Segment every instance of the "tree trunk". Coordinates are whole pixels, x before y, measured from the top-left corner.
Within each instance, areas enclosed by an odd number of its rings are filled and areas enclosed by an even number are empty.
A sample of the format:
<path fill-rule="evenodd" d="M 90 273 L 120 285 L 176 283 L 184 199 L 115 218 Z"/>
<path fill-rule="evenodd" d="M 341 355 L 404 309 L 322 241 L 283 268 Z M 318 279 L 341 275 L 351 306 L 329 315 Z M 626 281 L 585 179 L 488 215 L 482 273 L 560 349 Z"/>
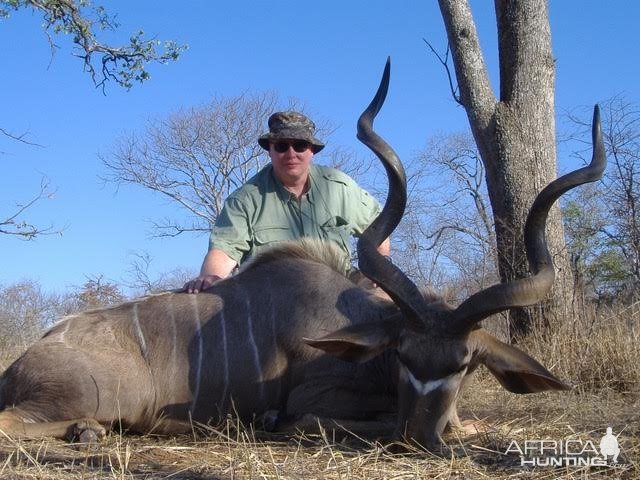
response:
<path fill-rule="evenodd" d="M 526 276 L 528 269 L 522 235 L 527 213 L 537 193 L 556 177 L 556 160 L 554 106 L 554 87 L 555 73 L 547 6 L 544 0 L 496 0 L 495 4 L 499 42 L 500 70 L 500 98 L 496 99 L 490 85 L 473 18 L 467 0 L 440 0 L 440 7 L 447 32 L 460 91 L 458 100 L 466 110 L 474 137 L 486 168 L 487 186 L 493 210 L 499 260 L 498 266 L 502 282 Z M 564 234 L 559 210 L 556 206 L 552 211 L 547 226 L 547 236 L 557 272 L 554 288 L 546 301 L 536 307 L 512 310 L 510 320 L 510 334 L 512 338 L 529 332 L 536 319 L 549 323 L 560 321 L 566 316 L 572 304 L 573 292 L 572 277 L 564 240 Z"/>

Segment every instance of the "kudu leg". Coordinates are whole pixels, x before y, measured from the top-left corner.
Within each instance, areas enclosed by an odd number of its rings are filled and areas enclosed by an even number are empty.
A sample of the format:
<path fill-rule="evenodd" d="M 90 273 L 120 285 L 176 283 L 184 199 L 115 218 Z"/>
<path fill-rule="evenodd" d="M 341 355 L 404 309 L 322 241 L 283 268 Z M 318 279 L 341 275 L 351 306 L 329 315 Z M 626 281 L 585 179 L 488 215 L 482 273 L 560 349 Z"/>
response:
<path fill-rule="evenodd" d="M 449 416 L 449 420 L 444 432 L 445 434 L 450 433 L 464 437 L 472 436 L 489 430 L 490 426 L 485 421 L 481 420 L 470 419 L 461 421 L 454 405 L 452 412 Z"/>
<path fill-rule="evenodd" d="M 445 428 L 445 433 L 455 433 L 456 435 L 471 436 L 487 431 L 490 427 L 487 423 L 481 420 L 470 419 L 468 420 L 460 420 L 457 409 L 457 405 L 459 397 L 456 397 L 452 404 L 447 426 Z M 474 373 L 478 366 L 479 365 L 474 363 L 468 367 L 467 373 L 463 379 L 459 390 L 463 391 L 472 380 Z"/>
<path fill-rule="evenodd" d="M 76 439 L 84 443 L 93 443 L 104 438 L 106 434 L 106 428 L 94 419 L 88 418 L 48 422 L 39 422 L 33 423 L 24 421 L 22 416 L 13 409 L 6 409 L 0 413 L 0 433 L 12 439 L 25 439 L 45 437 L 52 437 L 71 441 Z"/>
<path fill-rule="evenodd" d="M 373 392 L 361 392 L 356 388 L 337 386 L 335 379 L 330 378 L 325 381 L 314 380 L 296 387 L 289 395 L 286 407 L 286 416 L 290 418 L 300 418 L 307 414 L 313 414 L 322 418 L 335 418 L 355 420 L 369 420 L 377 418 L 381 415 L 392 414 L 397 410 L 395 397 L 389 394 Z M 343 381 L 348 384 L 349 379 Z"/>
<path fill-rule="evenodd" d="M 320 417 L 313 414 L 306 414 L 300 418 L 293 420 L 283 421 L 279 423 L 276 431 L 280 433 L 291 434 L 299 433 L 314 434 L 328 433 L 330 436 L 339 435 L 352 435 L 369 440 L 381 438 L 391 438 L 396 425 L 397 419 L 390 417 L 385 419 L 373 420 L 355 420 L 328 418 Z"/>
<path fill-rule="evenodd" d="M 286 408 L 286 418 L 277 422 L 276 430 L 280 432 L 292 433 L 298 431 L 303 431 L 307 433 L 318 433 L 323 429 L 327 431 L 348 432 L 367 438 L 374 438 L 390 436 L 395 427 L 395 399 L 391 395 L 372 392 L 363 393 L 357 389 L 343 387 L 335 385 L 335 379 L 329 379 L 324 382 L 316 380 L 300 385 L 293 390 L 289 396 Z"/>

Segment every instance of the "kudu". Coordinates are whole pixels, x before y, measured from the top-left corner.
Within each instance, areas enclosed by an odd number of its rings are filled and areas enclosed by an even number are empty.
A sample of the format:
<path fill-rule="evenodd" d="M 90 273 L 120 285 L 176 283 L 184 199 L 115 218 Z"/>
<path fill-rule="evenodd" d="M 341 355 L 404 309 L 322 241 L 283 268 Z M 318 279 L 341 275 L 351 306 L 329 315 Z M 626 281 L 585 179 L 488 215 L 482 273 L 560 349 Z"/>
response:
<path fill-rule="evenodd" d="M 376 153 L 388 171 L 389 194 L 381 214 L 358 240 L 359 268 L 394 300 L 384 300 L 351 282 L 338 272 L 331 248 L 319 243 L 285 244 L 261 255 L 233 275 L 198 295 L 174 292 L 149 296 L 116 306 L 84 312 L 61 320 L 7 369 L 0 380 L 0 429 L 7 435 L 21 437 L 48 436 L 64 437 L 75 431 L 87 440 L 120 423 L 133 431 L 172 433 L 190 431 L 192 422 L 217 422 L 232 410 L 245 420 L 271 410 L 281 412 L 280 419 L 296 419 L 308 414 L 335 419 L 374 420 L 382 415 L 397 414 L 396 436 L 428 447 L 438 443 L 446 423 L 458 423 L 455 404 L 461 382 L 477 365 L 484 363 L 506 389 L 519 394 L 568 388 L 534 359 L 476 327 L 483 318 L 506 309 L 538 303 L 552 287 L 554 271 L 545 240 L 545 223 L 550 206 L 567 190 L 600 177 L 605 161 L 597 113 L 594 118 L 594 155 L 591 165 L 552 182 L 536 198 L 524 230 L 532 277 L 487 288 L 453 309 L 437 298 L 422 294 L 403 272 L 376 252 L 377 245 L 391 234 L 403 215 L 406 199 L 406 183 L 401 163 L 390 147 L 373 130 L 372 123 L 385 99 L 389 80 L 388 63 L 377 94 L 358 122 L 358 138 Z"/>

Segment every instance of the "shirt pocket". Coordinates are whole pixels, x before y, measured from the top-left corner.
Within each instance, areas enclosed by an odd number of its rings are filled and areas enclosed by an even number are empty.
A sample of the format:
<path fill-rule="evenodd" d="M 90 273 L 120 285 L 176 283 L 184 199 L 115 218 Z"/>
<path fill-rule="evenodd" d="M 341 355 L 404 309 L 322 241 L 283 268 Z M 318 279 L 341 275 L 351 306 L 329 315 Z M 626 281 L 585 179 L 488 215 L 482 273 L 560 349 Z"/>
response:
<path fill-rule="evenodd" d="M 348 221 L 340 216 L 332 217 L 320 226 L 322 232 L 325 239 L 333 242 L 343 250 L 347 256 L 350 256 L 349 239 L 351 230 Z"/>
<path fill-rule="evenodd" d="M 292 238 L 291 230 L 287 227 L 275 226 L 264 226 L 254 230 L 253 237 L 253 243 L 256 248 L 260 248 L 284 241 L 291 240 Z"/>

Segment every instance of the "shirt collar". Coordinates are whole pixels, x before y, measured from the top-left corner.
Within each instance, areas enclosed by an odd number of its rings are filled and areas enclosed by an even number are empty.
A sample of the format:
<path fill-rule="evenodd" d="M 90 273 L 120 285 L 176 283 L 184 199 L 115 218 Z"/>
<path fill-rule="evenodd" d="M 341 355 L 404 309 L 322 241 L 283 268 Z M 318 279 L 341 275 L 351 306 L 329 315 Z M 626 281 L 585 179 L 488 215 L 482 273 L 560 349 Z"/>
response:
<path fill-rule="evenodd" d="M 281 182 L 275 175 L 272 165 L 269 165 L 270 171 L 270 175 L 273 181 L 275 186 L 275 190 L 278 196 L 281 201 L 286 202 L 296 198 L 291 192 L 287 190 Z M 313 163 L 310 167 L 309 176 L 307 181 L 309 184 L 309 188 L 307 192 L 302 197 L 306 196 L 309 201 L 313 204 L 313 196 L 315 180 L 316 176 L 316 172 Z"/>

